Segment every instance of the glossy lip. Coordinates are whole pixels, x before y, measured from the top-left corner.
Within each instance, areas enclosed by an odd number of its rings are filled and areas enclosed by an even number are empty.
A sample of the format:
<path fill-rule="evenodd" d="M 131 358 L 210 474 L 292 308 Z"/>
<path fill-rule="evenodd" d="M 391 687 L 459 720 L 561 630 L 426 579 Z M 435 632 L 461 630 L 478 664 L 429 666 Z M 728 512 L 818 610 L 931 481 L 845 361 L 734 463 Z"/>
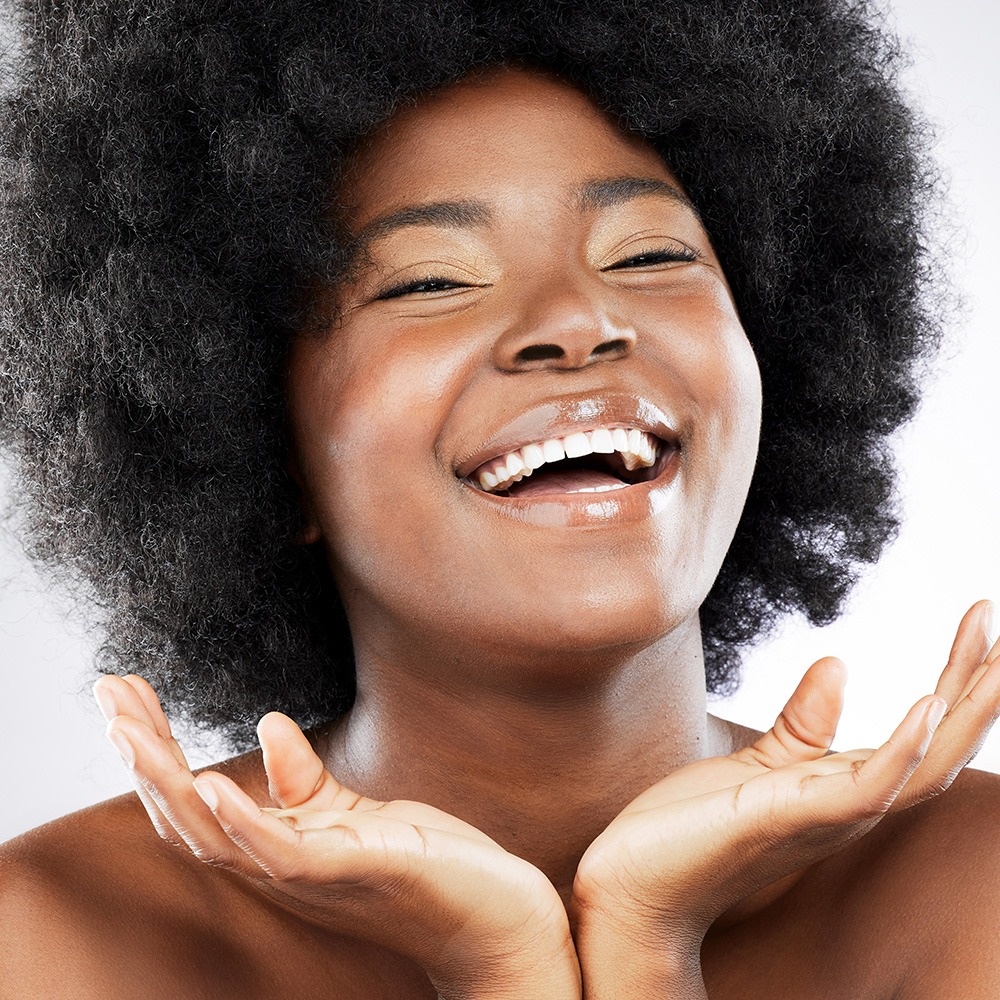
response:
<path fill-rule="evenodd" d="M 680 439 L 666 414 L 657 406 L 645 398 L 616 393 L 553 397 L 523 412 L 503 426 L 469 456 L 461 458 L 455 468 L 455 474 L 462 480 L 484 463 L 527 445 L 555 438 L 563 438 L 574 432 L 592 430 L 599 427 L 632 427 L 649 432 L 677 450 L 680 446 Z"/>
<path fill-rule="evenodd" d="M 505 497 L 483 491 L 463 480 L 462 488 L 477 497 L 495 514 L 523 523 L 546 528 L 605 527 L 640 521 L 656 516 L 667 506 L 673 493 L 673 486 L 681 466 L 681 451 L 670 447 L 662 460 L 664 465 L 655 479 L 623 488 L 600 493 L 583 493 L 547 494 L 534 497 Z"/>
<path fill-rule="evenodd" d="M 646 399 L 616 394 L 593 394 L 552 399 L 527 410 L 504 426 L 470 456 L 459 463 L 455 475 L 466 476 L 485 462 L 530 443 L 563 437 L 575 431 L 590 430 L 600 426 L 626 426 L 648 431 L 664 441 L 656 476 L 648 481 L 601 493 L 546 494 L 533 497 L 508 497 L 486 492 L 462 478 L 462 487 L 480 499 L 490 512 L 522 523 L 545 527 L 606 527 L 645 520 L 656 515 L 669 503 L 682 462 L 681 439 L 661 409 Z"/>

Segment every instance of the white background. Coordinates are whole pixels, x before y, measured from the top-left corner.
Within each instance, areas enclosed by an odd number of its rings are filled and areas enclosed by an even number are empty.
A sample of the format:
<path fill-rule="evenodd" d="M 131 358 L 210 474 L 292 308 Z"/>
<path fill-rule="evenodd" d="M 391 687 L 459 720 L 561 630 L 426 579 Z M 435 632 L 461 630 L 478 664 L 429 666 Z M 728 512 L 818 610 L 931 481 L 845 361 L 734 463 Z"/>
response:
<path fill-rule="evenodd" d="M 914 58 L 906 78 L 913 100 L 938 127 L 938 158 L 950 177 L 950 205 L 935 253 L 942 267 L 951 268 L 969 307 L 947 350 L 919 417 L 899 438 L 906 520 L 899 539 L 858 588 L 843 619 L 819 631 L 796 621 L 748 657 L 743 688 L 733 698 L 709 705 L 714 713 L 762 729 L 768 728 L 806 666 L 824 654 L 840 655 L 848 664 L 847 706 L 836 745 L 839 749 L 880 744 L 914 700 L 933 690 L 961 615 L 977 598 L 1000 597 L 1000 540 L 998 448 L 1000 413 L 995 372 L 1000 362 L 996 290 L 999 267 L 1000 200 L 995 165 L 1000 149 L 1000 74 L 994 45 L 1000 16 L 990 0 L 894 0 L 891 16 Z M 4 775 L 0 803 L 0 841 L 80 807 L 131 789 L 116 754 L 103 737 L 104 725 L 88 691 L 89 645 L 69 625 L 53 597 L 44 593 L 12 543 L 0 548 L 0 652 L 0 758 Z M 976 761 L 978 767 L 1000 773 L 1000 731 L 989 739 Z M 217 759 L 210 752 L 192 755 L 196 767 Z"/>

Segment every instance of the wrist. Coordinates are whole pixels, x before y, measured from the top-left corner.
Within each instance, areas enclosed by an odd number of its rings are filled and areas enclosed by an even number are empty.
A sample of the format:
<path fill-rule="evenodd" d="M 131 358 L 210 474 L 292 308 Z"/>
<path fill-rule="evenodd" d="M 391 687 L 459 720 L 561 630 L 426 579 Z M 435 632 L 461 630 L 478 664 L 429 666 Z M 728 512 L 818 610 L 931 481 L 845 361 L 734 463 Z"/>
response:
<path fill-rule="evenodd" d="M 439 1000 L 581 1000 L 582 991 L 580 965 L 568 929 L 565 944 L 555 949 L 524 950 L 502 961 L 493 960 L 473 963 L 460 970 L 449 969 L 446 973 L 430 977 L 439 995 Z"/>
<path fill-rule="evenodd" d="M 582 988 L 579 967 L 575 962 L 575 968 L 553 969 L 547 962 L 539 961 L 538 965 L 485 972 L 473 980 L 444 983 L 431 979 L 438 994 L 438 1000 L 581 1000 Z"/>
<path fill-rule="evenodd" d="M 707 996 L 701 969 L 701 938 L 694 934 L 647 934 L 624 918 L 606 918 L 590 915 L 580 917 L 576 925 L 575 936 L 582 976 L 584 1000 L 619 1000 L 622 996 L 635 1000 L 706 1000 Z"/>

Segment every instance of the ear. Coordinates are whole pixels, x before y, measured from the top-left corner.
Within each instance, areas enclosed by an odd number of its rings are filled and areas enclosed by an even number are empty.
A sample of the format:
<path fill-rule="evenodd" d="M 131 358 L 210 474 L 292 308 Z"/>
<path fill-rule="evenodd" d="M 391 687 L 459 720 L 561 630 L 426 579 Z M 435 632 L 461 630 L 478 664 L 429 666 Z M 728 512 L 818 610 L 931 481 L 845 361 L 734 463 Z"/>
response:
<path fill-rule="evenodd" d="M 297 488 L 301 511 L 303 518 L 303 527 L 296 540 L 299 545 L 311 545 L 321 540 L 322 534 L 313 506 L 309 499 L 302 474 L 296 456 L 290 451 L 286 460 L 286 470 Z"/>

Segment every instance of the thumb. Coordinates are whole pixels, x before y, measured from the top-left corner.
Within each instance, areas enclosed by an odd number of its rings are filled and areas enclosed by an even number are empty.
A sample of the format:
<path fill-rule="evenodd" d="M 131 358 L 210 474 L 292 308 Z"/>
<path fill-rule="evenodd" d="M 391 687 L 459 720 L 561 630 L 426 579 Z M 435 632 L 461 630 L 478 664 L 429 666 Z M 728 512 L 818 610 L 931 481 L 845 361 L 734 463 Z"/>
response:
<path fill-rule="evenodd" d="M 290 717 L 278 712 L 271 712 L 261 718 L 257 728 L 271 798 L 283 809 L 302 807 L 314 809 L 351 808 L 343 799 L 349 796 L 353 803 L 358 797 L 344 789 L 328 771 L 297 724 Z"/>
<path fill-rule="evenodd" d="M 756 762 L 772 768 L 781 767 L 795 762 L 819 759 L 828 752 L 833 741 L 843 708 L 843 693 L 846 682 L 846 669 L 842 661 L 833 657 L 826 657 L 817 661 L 808 669 L 775 722 L 774 726 L 750 747 L 740 753 L 748 755 Z"/>

